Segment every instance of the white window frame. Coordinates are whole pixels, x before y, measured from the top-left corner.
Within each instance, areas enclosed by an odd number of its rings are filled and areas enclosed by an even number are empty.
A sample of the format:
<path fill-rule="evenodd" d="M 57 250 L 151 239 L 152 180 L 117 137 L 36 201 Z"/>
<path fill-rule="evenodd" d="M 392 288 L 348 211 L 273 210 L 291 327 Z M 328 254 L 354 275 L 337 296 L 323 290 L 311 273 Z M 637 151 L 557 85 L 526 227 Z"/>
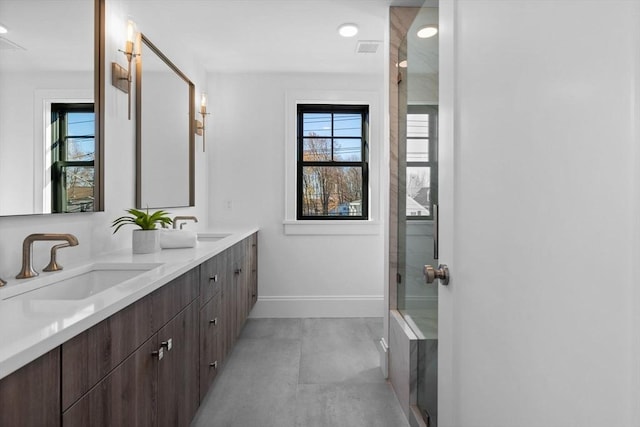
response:
<path fill-rule="evenodd" d="M 284 234 L 289 235 L 377 235 L 381 233 L 382 224 L 381 205 L 381 161 L 383 153 L 383 119 L 380 113 L 381 99 L 381 93 L 366 91 L 308 91 L 293 90 L 285 92 L 285 139 L 284 144 L 285 166 L 285 203 Z M 296 212 L 297 195 L 296 191 L 297 145 L 297 104 L 369 105 L 369 219 L 365 220 L 298 220 Z"/>

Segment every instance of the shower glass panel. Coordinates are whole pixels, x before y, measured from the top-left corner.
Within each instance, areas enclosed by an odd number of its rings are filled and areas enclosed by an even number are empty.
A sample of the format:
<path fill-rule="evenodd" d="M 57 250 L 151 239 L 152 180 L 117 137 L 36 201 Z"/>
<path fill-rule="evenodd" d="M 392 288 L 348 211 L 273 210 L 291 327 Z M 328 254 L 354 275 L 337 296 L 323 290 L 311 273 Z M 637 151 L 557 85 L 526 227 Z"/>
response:
<path fill-rule="evenodd" d="M 424 264 L 437 265 L 434 233 L 437 221 L 438 184 L 438 36 L 423 39 L 417 36 L 418 30 L 426 26 L 438 24 L 438 7 L 423 7 L 417 14 L 399 50 L 399 129 L 398 266 L 398 309 L 418 338 L 418 354 L 417 405 L 426 423 L 432 427 L 437 425 L 437 359 L 438 315 L 438 283 L 426 284 L 423 274 Z"/>

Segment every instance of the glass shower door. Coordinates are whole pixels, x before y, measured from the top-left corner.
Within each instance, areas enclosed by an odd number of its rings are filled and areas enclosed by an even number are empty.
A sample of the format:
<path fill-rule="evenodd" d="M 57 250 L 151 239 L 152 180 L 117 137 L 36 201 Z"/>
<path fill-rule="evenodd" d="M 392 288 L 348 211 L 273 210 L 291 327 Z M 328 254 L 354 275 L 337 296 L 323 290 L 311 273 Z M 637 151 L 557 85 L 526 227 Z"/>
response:
<path fill-rule="evenodd" d="M 438 37 L 420 38 L 416 33 L 423 27 L 438 24 L 438 8 L 424 6 L 417 14 L 399 51 L 399 119 L 398 246 L 398 309 L 418 338 L 417 406 L 426 423 L 432 427 L 437 425 L 438 283 L 426 284 L 423 271 L 425 265 L 438 265 L 437 256 L 438 152 Z"/>

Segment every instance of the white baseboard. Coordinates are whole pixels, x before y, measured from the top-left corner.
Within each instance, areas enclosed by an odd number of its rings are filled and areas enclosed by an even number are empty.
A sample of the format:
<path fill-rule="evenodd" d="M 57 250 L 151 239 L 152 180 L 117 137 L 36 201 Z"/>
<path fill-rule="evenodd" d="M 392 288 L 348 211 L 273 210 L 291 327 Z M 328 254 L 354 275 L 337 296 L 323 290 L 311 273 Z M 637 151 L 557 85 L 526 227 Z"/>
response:
<path fill-rule="evenodd" d="M 339 296 L 260 296 L 250 315 L 251 318 L 306 318 L 337 317 L 384 317 L 384 297 L 380 295 L 365 295 L 347 296 L 341 295 Z"/>

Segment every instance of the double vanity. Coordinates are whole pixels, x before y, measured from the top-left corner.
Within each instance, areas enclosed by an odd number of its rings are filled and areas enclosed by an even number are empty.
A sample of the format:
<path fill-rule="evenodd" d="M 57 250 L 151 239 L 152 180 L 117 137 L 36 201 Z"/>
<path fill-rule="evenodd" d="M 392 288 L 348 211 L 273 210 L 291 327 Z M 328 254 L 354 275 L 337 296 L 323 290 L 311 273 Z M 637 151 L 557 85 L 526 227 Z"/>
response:
<path fill-rule="evenodd" d="M 148 425 L 187 426 L 233 345 L 257 298 L 257 228 L 248 228 L 232 233 L 199 233 L 197 247 L 165 250 L 151 254 L 135 255 L 128 249 L 109 254 L 85 265 L 52 273 L 43 273 L 37 278 L 9 282 L 0 291 L 0 372 L 0 426 L 53 426 Z"/>

